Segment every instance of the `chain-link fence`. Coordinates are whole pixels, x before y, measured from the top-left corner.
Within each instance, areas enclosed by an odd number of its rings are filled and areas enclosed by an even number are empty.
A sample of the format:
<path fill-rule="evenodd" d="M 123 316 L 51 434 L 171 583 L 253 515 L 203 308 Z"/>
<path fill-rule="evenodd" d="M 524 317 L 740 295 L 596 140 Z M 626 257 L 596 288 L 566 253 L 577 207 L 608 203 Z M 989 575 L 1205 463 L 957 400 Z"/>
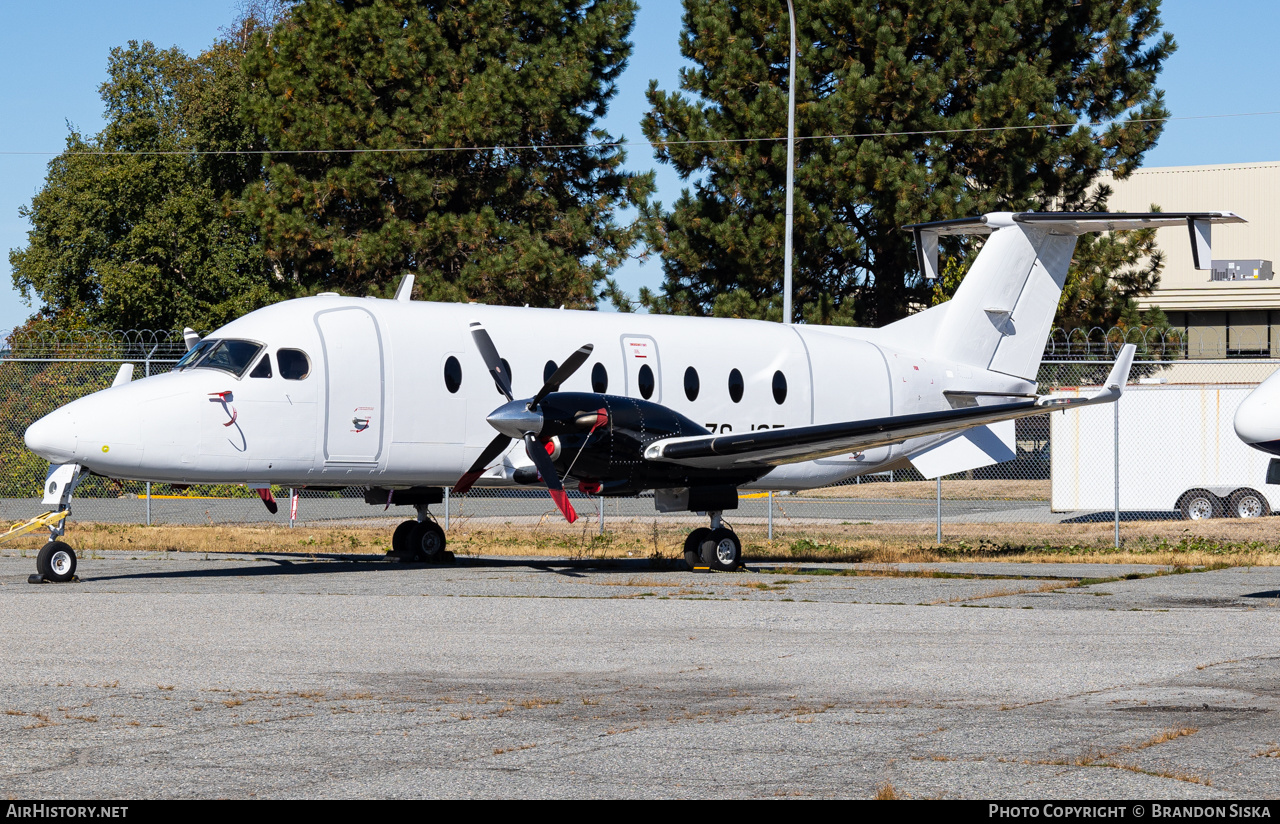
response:
<path fill-rule="evenodd" d="M 1124 524 L 1161 524 L 1191 518 L 1226 525 L 1233 517 L 1266 515 L 1280 507 L 1280 488 L 1265 485 L 1267 456 L 1240 443 L 1231 426 L 1235 410 L 1251 389 L 1277 369 L 1280 360 L 1258 358 L 1189 359 L 1186 342 L 1163 338 L 1140 341 L 1141 353 L 1121 402 L 1014 422 L 1014 459 L 937 480 L 926 480 L 910 466 L 831 487 L 792 494 L 743 491 L 738 509 L 724 514 L 746 542 L 779 541 L 788 546 L 817 548 L 867 532 L 870 527 L 927 541 L 958 537 L 1002 543 L 1047 541 L 1076 525 L 1089 525 Z M 36 515 L 47 464 L 26 450 L 22 437 L 29 423 L 67 402 L 110 385 L 121 363 L 134 363 L 136 377 L 168 371 L 185 350 L 180 333 L 111 333 L 66 333 L 12 336 L 0 357 L 0 402 L 4 411 L 0 442 L 0 516 L 13 522 Z M 91 478 L 77 490 L 73 514 L 81 522 L 174 524 L 385 525 L 413 515 L 411 508 L 369 506 L 360 487 L 333 493 L 301 489 L 292 508 L 282 488 L 280 513 L 270 515 L 253 490 L 232 486 L 206 486 L 177 491 L 167 486 Z M 432 508 L 445 528 L 565 529 L 557 511 L 541 489 L 477 489 Z M 1134 334 L 1063 334 L 1055 329 L 1039 373 L 1041 393 L 1087 391 L 1107 374 L 1119 345 Z M 569 494 L 582 519 L 573 529 L 588 534 L 630 533 L 677 534 L 705 524 L 706 518 L 692 513 L 657 514 L 650 496 L 601 499 Z"/>

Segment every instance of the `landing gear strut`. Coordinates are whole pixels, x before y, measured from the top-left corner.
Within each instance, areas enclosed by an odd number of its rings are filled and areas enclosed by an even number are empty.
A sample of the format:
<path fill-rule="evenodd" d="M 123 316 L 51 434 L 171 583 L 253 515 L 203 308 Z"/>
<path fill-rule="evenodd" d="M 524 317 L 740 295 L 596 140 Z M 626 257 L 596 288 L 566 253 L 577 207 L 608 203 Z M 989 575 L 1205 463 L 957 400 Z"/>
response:
<path fill-rule="evenodd" d="M 417 513 L 417 520 L 407 520 L 398 525 L 392 534 L 392 549 L 388 555 L 404 562 L 419 563 L 448 563 L 454 560 L 453 553 L 446 550 L 446 537 L 443 529 L 436 523 L 429 510 L 430 504 L 443 502 L 443 490 L 435 488 L 416 488 L 404 490 L 390 490 L 374 488 L 368 491 L 365 497 L 366 502 L 388 506 L 394 504 L 409 504 L 414 506 Z"/>
<path fill-rule="evenodd" d="M 720 511 L 713 511 L 708 513 L 710 517 L 711 527 L 694 529 L 686 539 L 684 546 L 684 559 L 690 569 L 708 568 L 720 571 L 734 571 L 742 566 L 742 544 L 735 532 L 723 525 Z"/>
<path fill-rule="evenodd" d="M 36 561 L 37 573 L 29 577 L 29 583 L 55 582 L 64 583 L 74 579 L 77 565 L 76 554 L 70 546 L 59 539 L 65 534 L 66 520 L 70 513 L 71 498 L 75 489 L 88 473 L 78 464 L 50 465 L 44 486 L 43 504 L 55 505 L 59 514 L 65 512 L 65 516 L 59 517 L 48 524 L 50 539 L 38 552 Z"/>

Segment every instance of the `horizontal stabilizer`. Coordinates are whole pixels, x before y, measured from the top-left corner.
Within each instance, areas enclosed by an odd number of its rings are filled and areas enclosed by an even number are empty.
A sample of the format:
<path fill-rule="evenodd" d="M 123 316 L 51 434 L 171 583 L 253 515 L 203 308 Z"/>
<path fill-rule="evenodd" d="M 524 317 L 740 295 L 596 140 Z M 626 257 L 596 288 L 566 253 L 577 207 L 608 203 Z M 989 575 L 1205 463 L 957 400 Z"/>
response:
<path fill-rule="evenodd" d="M 912 455 L 910 459 L 913 466 L 927 479 L 963 472 L 1011 460 L 1015 457 L 1015 423 L 1011 420 L 972 428 L 943 443 L 932 446 Z"/>

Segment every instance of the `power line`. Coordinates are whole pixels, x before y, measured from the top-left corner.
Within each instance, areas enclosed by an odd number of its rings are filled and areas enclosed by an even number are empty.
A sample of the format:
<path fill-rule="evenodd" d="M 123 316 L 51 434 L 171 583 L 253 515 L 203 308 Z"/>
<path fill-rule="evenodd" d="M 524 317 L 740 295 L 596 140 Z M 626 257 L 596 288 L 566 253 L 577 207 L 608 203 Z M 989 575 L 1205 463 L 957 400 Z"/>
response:
<path fill-rule="evenodd" d="M 787 140 L 785 136 L 691 140 L 641 141 L 634 143 L 622 140 L 596 143 L 507 145 L 443 147 L 341 148 L 276 150 L 204 150 L 78 151 L 51 152 L 47 151 L 0 151 L 1 156 L 224 156 L 339 154 L 417 154 L 510 151 L 551 151 L 639 146 L 662 148 L 671 146 L 779 142 Z M 1122 128 L 1127 126 L 1168 122 L 1280 115 L 1278 110 L 1256 112 L 1153 118 L 1136 118 L 1122 121 L 1027 124 L 1008 126 L 886 132 L 871 132 L 802 136 L 795 136 L 797 141 L 833 140 L 1007 132 L 1046 129 L 1116 126 Z"/>

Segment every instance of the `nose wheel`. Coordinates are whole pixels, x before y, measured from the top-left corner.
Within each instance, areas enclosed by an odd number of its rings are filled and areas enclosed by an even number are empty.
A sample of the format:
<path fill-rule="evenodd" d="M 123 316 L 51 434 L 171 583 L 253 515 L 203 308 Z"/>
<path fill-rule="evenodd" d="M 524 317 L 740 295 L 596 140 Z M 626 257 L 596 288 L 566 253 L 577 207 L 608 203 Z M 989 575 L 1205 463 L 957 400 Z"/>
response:
<path fill-rule="evenodd" d="M 76 554 L 70 546 L 63 542 L 55 540 L 51 540 L 40 549 L 37 555 L 37 575 L 33 577 L 39 580 L 60 583 L 64 583 L 73 580 L 77 564 Z"/>
<path fill-rule="evenodd" d="M 721 522 L 720 512 L 711 512 L 712 527 L 708 528 L 704 527 L 693 530 L 685 540 L 684 549 L 684 559 L 690 569 L 710 569 L 718 571 L 734 571 L 742 567 L 742 544 L 736 533 Z"/>

